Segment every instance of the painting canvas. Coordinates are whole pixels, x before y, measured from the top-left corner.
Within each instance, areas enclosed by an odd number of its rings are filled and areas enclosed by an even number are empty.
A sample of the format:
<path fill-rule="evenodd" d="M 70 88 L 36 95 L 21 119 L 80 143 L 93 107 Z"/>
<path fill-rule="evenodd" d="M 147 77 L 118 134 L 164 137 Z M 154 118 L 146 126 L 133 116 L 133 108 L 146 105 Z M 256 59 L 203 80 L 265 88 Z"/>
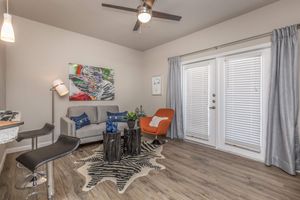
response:
<path fill-rule="evenodd" d="M 70 96 L 69 97 L 70 101 L 94 101 L 109 100 L 113 100 L 115 96 L 114 77 L 114 70 L 109 68 L 99 67 L 69 63 Z"/>

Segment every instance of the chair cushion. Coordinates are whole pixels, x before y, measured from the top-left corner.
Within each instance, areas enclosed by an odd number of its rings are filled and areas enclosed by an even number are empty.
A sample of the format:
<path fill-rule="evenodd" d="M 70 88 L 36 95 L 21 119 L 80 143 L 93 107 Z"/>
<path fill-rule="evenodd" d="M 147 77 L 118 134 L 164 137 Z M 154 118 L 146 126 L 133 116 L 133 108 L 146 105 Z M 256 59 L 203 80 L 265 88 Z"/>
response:
<path fill-rule="evenodd" d="M 156 127 L 145 126 L 144 128 L 143 126 L 143 130 L 147 132 L 154 133 L 156 133 L 158 128 Z"/>
<path fill-rule="evenodd" d="M 70 108 L 69 106 L 67 113 L 67 117 L 70 118 L 76 116 L 78 116 L 84 113 L 86 113 L 88 116 L 91 123 L 92 124 L 98 123 L 97 108 L 96 106 L 71 106 Z"/>
<path fill-rule="evenodd" d="M 167 117 L 162 117 L 154 116 L 151 121 L 149 125 L 151 127 L 156 127 L 157 128 L 159 124 L 162 120 L 166 120 L 169 118 Z"/>
<path fill-rule="evenodd" d="M 75 122 L 75 126 L 76 130 L 77 130 L 83 127 L 91 124 L 89 119 L 86 113 L 81 114 L 83 115 L 71 117 L 70 119 L 74 121 Z"/>
<path fill-rule="evenodd" d="M 80 138 L 92 137 L 95 136 L 102 135 L 103 131 L 105 131 L 106 127 L 106 124 L 105 123 L 101 123 L 99 124 L 92 124 L 84 127 L 80 129 L 76 130 L 76 136 Z"/>
<path fill-rule="evenodd" d="M 116 105 L 99 105 L 101 106 L 97 106 L 98 122 L 99 123 L 101 123 L 106 122 L 108 117 L 107 116 L 107 112 L 111 112 L 114 113 L 119 112 L 119 107 Z"/>
<path fill-rule="evenodd" d="M 115 112 L 117 113 L 107 112 L 108 121 L 109 120 L 113 122 L 127 122 L 126 115 L 127 117 L 128 112 L 126 111 L 124 112 Z"/>

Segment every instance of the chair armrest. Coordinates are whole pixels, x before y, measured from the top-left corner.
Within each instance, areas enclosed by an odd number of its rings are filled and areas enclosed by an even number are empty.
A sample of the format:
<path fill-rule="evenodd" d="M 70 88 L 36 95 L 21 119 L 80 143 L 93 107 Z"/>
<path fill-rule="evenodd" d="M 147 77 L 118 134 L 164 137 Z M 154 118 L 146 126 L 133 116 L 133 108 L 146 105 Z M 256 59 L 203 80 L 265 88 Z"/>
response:
<path fill-rule="evenodd" d="M 76 123 L 67 117 L 61 117 L 60 122 L 60 124 L 61 134 L 71 136 L 76 137 L 75 124 Z"/>
<path fill-rule="evenodd" d="M 150 123 L 152 119 L 152 117 L 142 117 L 139 119 L 140 125 L 140 126 L 143 130 L 143 127 L 148 126 L 149 126 Z"/>
<path fill-rule="evenodd" d="M 168 120 L 164 120 L 160 121 L 160 122 L 158 126 L 157 133 L 159 135 L 166 135 L 168 130 L 171 123 L 171 120 L 167 119 Z"/>

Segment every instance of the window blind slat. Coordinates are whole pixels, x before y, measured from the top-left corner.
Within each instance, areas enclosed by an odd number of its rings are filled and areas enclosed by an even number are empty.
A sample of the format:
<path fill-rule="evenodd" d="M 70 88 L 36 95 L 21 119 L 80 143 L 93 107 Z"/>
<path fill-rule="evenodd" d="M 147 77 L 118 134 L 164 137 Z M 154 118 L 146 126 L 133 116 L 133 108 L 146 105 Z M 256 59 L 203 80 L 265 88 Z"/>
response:
<path fill-rule="evenodd" d="M 262 56 L 258 55 L 242 54 L 237 56 L 225 58 L 224 68 L 225 88 L 224 101 L 225 109 L 224 107 L 225 115 L 225 143 L 258 152 L 260 152 L 261 142 L 261 90 L 262 59 Z"/>
<path fill-rule="evenodd" d="M 201 66 L 187 69 L 186 72 L 186 97 L 186 135 L 188 136 L 205 140 L 208 140 L 208 91 L 208 79 L 209 65 Z"/>

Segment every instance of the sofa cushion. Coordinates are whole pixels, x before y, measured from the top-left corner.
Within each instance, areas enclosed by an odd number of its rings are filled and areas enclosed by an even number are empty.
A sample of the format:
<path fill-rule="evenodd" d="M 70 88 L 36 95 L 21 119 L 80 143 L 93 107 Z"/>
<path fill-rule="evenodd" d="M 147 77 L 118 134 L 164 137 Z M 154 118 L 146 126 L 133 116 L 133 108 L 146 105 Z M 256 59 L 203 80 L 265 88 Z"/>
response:
<path fill-rule="evenodd" d="M 102 123 L 98 124 L 92 124 L 84 127 L 80 129 L 76 130 L 76 136 L 80 138 L 91 137 L 101 135 L 103 134 L 103 130 L 104 132 L 106 127 L 105 123 Z"/>
<path fill-rule="evenodd" d="M 93 137 L 96 136 L 101 136 L 102 138 L 103 133 L 106 129 L 106 123 L 102 123 L 98 124 L 92 124 L 84 127 L 80 129 L 76 130 L 76 137 L 83 138 Z M 121 134 L 122 136 L 124 132 L 124 128 L 128 128 L 128 127 L 127 123 L 119 122 L 118 123 L 118 130 L 122 131 L 121 132 Z"/>
<path fill-rule="evenodd" d="M 98 123 L 97 108 L 96 106 L 71 106 L 73 107 L 69 107 L 67 113 L 67 117 L 73 117 L 78 116 L 84 113 L 86 113 L 87 114 L 89 118 L 91 123 L 93 124 Z"/>
<path fill-rule="evenodd" d="M 97 106 L 98 119 L 98 123 L 101 123 L 106 122 L 108 117 L 107 116 L 107 112 L 112 112 L 114 113 L 119 112 L 119 107 L 116 105 L 99 105 L 101 106 Z"/>
<path fill-rule="evenodd" d="M 119 131 L 124 132 L 124 128 L 127 128 L 128 130 L 128 126 L 127 123 L 123 122 L 118 122 L 118 130 L 121 130 Z"/>

